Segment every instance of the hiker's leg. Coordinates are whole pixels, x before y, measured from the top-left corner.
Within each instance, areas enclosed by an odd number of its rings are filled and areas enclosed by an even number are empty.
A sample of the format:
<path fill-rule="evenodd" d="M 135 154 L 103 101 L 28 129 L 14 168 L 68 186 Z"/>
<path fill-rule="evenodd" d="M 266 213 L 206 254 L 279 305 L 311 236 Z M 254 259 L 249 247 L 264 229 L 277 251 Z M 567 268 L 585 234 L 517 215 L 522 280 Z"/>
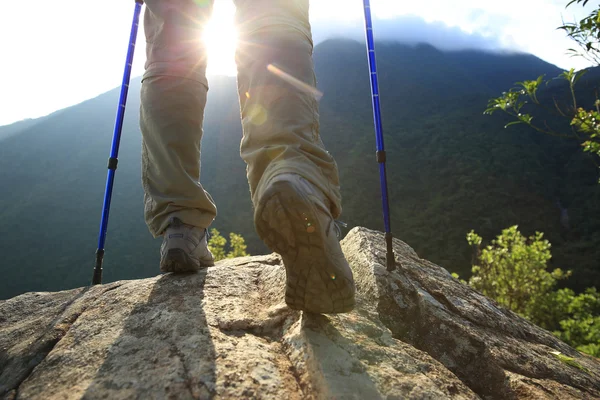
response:
<path fill-rule="evenodd" d="M 317 313 L 337 313 L 350 311 L 355 305 L 353 276 L 336 237 L 334 219 L 341 212 L 339 181 L 337 167 L 332 157 L 325 149 L 319 135 L 318 106 L 314 91 L 316 84 L 312 56 L 313 47 L 308 16 L 308 0 L 237 0 L 237 21 L 240 35 L 236 55 L 243 133 L 241 156 L 247 164 L 247 173 L 255 209 L 254 221 L 257 232 L 268 247 L 282 256 L 286 272 L 285 301 L 290 308 Z"/>
<path fill-rule="evenodd" d="M 213 200 L 200 184 L 200 144 L 202 133 L 203 115 L 208 88 L 206 76 L 206 53 L 201 41 L 201 32 L 212 11 L 212 0 L 145 0 L 146 7 L 144 23 L 147 42 L 147 58 L 141 92 L 140 124 L 142 135 L 142 182 L 145 193 L 145 220 L 153 236 L 158 237 L 168 225 L 170 217 L 177 217 L 184 223 L 204 228 L 209 226 L 217 214 Z"/>
<path fill-rule="evenodd" d="M 308 17 L 308 0 L 236 0 L 237 9 L 236 16 L 239 32 L 239 38 L 236 59 L 238 70 L 238 87 L 242 117 L 243 135 L 241 146 L 241 156 L 247 164 L 247 174 L 254 205 L 258 202 L 257 195 L 260 186 L 269 181 L 273 176 L 287 172 L 301 175 L 324 193 L 330 201 L 332 216 L 337 217 L 341 211 L 341 200 L 337 167 L 333 158 L 325 149 L 319 134 L 318 104 L 313 91 L 300 89 L 269 70 L 267 66 L 272 65 L 312 88 L 316 86 L 312 56 L 313 45 Z"/>

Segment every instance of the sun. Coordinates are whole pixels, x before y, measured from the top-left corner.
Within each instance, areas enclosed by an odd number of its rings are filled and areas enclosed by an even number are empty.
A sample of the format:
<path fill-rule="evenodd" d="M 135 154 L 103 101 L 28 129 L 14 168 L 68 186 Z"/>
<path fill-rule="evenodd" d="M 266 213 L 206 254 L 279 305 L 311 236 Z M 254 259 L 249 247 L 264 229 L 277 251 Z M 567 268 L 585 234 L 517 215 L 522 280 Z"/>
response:
<path fill-rule="evenodd" d="M 215 1 L 212 17 L 204 31 L 203 40 L 207 48 L 208 58 L 208 63 L 207 74 L 212 75 L 225 75 L 234 76 L 236 73 L 235 56 L 235 51 L 237 43 L 237 30 L 234 23 L 234 19 L 235 9 L 232 2 Z"/>

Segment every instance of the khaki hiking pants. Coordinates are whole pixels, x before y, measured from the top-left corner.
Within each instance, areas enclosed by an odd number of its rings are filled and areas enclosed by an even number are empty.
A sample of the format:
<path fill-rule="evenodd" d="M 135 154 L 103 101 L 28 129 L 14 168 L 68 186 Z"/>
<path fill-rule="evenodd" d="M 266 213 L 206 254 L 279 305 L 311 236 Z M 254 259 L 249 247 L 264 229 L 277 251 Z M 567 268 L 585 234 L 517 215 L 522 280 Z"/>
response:
<path fill-rule="evenodd" d="M 240 155 L 247 165 L 247 176 L 253 203 L 256 207 L 258 189 L 278 173 L 296 173 L 311 182 L 330 198 L 332 215 L 337 218 L 341 211 L 339 180 L 336 163 L 324 147 L 319 134 L 318 104 L 313 93 L 301 89 L 266 68 L 271 64 L 311 87 L 316 86 L 312 56 L 313 45 L 308 17 L 309 9 L 308 0 L 234 0 L 237 6 L 236 21 L 239 32 L 239 44 L 236 53 L 238 87 L 243 131 Z M 202 30 L 212 11 L 212 0 L 147 0 L 144 23 L 147 42 L 147 58 L 141 93 L 140 123 L 142 135 L 142 183 L 144 188 L 145 220 L 153 236 L 159 237 L 166 228 L 171 217 L 177 217 L 187 224 L 207 228 L 217 214 L 215 203 L 200 183 L 200 147 L 204 109 L 207 97 L 206 54 L 201 41 Z"/>

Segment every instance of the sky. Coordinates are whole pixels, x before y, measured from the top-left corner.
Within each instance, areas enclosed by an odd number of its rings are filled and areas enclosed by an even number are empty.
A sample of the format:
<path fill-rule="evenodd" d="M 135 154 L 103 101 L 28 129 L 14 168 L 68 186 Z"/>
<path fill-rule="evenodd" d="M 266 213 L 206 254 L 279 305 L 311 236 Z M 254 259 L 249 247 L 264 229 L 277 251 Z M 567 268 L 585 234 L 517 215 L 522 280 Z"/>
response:
<path fill-rule="evenodd" d="M 135 1 L 109 0 L 94 2 L 75 0 L 31 0 L 5 2 L 0 8 L 0 125 L 6 125 L 22 119 L 39 117 L 99 95 L 121 84 Z M 470 0 L 429 0 L 425 2 L 396 0 L 371 0 L 375 40 L 396 40 L 410 43 L 425 42 L 444 50 L 472 49 L 531 53 L 562 68 L 584 68 L 590 65 L 584 60 L 567 56 L 565 51 L 573 45 L 557 27 L 564 21 L 574 21 L 585 16 L 593 9 L 592 2 L 584 10 L 579 6 L 565 7 L 567 0 L 514 0 L 492 1 Z M 315 44 L 332 37 L 349 37 L 364 42 L 364 25 L 363 2 L 359 0 L 312 0 L 311 5 L 311 20 Z M 234 53 L 235 45 L 234 6 L 231 0 L 216 0 L 212 20 L 206 29 L 205 37 L 209 50 L 209 74 L 235 75 Z M 143 29 L 140 29 L 132 76 L 143 74 L 145 44 Z"/>

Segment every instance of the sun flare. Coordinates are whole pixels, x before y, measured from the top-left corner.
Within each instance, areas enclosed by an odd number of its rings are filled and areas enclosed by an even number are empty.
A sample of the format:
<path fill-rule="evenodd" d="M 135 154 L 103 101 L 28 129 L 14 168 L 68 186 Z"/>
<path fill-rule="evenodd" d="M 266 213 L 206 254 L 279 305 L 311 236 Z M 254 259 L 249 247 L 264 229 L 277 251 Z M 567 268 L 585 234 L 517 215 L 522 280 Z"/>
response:
<path fill-rule="evenodd" d="M 212 17 L 205 29 L 203 36 L 203 40 L 206 46 L 208 55 L 208 64 L 207 73 L 211 75 L 229 75 L 231 76 L 236 74 L 235 56 L 235 50 L 237 42 L 237 31 L 234 22 L 234 8 L 232 3 L 220 1 L 215 3 Z"/>

